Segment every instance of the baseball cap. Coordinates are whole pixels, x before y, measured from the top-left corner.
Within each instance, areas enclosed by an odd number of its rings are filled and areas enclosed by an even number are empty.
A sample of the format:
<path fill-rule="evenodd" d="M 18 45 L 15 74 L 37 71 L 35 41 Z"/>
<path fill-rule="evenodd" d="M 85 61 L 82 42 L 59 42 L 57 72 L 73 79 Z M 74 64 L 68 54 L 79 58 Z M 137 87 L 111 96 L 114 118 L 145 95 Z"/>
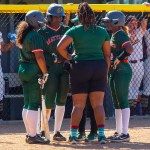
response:
<path fill-rule="evenodd" d="M 79 19 L 78 20 L 78 16 L 74 17 L 76 18 L 71 19 L 71 22 L 74 23 L 78 23 Z"/>

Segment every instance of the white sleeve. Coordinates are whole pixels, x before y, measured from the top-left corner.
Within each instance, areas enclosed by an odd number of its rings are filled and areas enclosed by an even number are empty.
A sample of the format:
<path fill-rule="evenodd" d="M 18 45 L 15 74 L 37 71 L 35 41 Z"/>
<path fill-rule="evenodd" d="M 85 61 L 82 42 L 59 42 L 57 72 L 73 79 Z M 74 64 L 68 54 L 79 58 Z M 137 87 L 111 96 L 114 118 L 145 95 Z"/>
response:
<path fill-rule="evenodd" d="M 0 44 L 3 40 L 2 33 L 0 31 Z"/>

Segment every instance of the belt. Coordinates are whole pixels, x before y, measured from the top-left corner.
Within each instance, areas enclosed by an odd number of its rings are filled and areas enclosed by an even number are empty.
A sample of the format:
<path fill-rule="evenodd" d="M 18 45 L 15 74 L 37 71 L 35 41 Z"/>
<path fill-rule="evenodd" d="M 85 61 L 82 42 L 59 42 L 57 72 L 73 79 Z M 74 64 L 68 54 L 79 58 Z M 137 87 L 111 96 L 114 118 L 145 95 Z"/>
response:
<path fill-rule="evenodd" d="M 58 60 L 54 62 L 56 63 L 62 63 L 66 60 L 58 59 Z"/>
<path fill-rule="evenodd" d="M 130 60 L 129 62 L 134 64 L 135 63 L 142 62 L 143 61 L 143 57 L 142 59 L 136 60 Z"/>
<path fill-rule="evenodd" d="M 123 60 L 122 59 L 119 63 L 120 65 L 121 62 L 128 63 L 130 62 L 126 59 Z"/>

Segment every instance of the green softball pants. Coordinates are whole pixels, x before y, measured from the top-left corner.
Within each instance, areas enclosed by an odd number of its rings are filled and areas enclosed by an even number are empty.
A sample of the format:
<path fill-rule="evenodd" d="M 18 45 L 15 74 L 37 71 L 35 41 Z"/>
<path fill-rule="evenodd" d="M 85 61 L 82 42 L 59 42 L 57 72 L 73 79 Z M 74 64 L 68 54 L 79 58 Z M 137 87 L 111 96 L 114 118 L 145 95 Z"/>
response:
<path fill-rule="evenodd" d="M 129 108 L 128 95 L 129 85 L 132 75 L 132 70 L 129 64 L 130 63 L 121 62 L 114 71 L 111 67 L 110 72 L 109 83 L 111 90 L 112 98 L 114 105 L 115 109 L 120 109 Z"/>
<path fill-rule="evenodd" d="M 46 105 L 47 109 L 51 109 L 54 108 L 55 105 L 62 106 L 64 106 L 66 102 L 68 90 L 69 90 L 69 74 L 68 72 L 64 70 L 63 63 L 53 63 L 55 64 L 51 65 L 48 71 L 49 72 L 49 76 L 48 80 L 44 89 L 45 95 Z"/>
<path fill-rule="evenodd" d="M 23 85 L 24 102 L 24 108 L 31 110 L 38 110 L 38 109 L 41 105 L 41 94 L 40 85 L 38 83 L 38 74 L 41 74 L 41 72 L 37 64 L 27 63 L 21 63 L 19 66 L 18 74 Z"/>

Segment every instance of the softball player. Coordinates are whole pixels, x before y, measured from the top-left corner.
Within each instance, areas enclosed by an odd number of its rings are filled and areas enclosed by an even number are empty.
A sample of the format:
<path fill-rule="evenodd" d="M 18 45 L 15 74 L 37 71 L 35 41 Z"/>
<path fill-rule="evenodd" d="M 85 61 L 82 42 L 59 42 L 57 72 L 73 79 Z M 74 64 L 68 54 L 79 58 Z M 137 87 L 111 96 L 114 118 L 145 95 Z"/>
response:
<path fill-rule="evenodd" d="M 82 118 L 79 124 L 78 132 L 77 137 L 78 140 L 83 141 L 81 140 L 86 140 L 85 128 L 86 124 L 87 113 L 88 113 L 90 118 L 90 122 L 91 128 L 90 133 L 87 137 L 87 138 L 89 141 L 93 141 L 97 140 L 97 128 L 96 121 L 94 115 L 94 113 L 89 99 L 88 97 L 86 104 L 85 109 L 84 107 Z M 75 18 L 71 19 L 71 21 L 74 25 L 75 26 L 80 24 L 79 21 L 78 17 L 76 16 Z"/>
<path fill-rule="evenodd" d="M 48 71 L 50 75 L 49 74 L 48 84 L 46 92 L 46 99 L 47 115 L 49 119 L 51 114 L 51 109 L 53 109 L 56 103 L 55 114 L 55 118 L 54 133 L 53 140 L 60 141 L 66 141 L 66 138 L 61 135 L 60 132 L 61 127 L 65 111 L 65 105 L 69 88 L 69 73 L 64 69 L 64 65 L 65 59 L 61 56 L 60 56 L 56 50 L 57 45 L 60 40 L 64 34 L 68 29 L 68 27 L 61 24 L 65 16 L 63 7 L 60 5 L 54 3 L 49 6 L 46 14 L 47 20 L 47 25 L 39 30 L 38 33 L 41 34 L 46 41 L 49 47 L 49 50 L 52 54 L 54 58 L 53 63 L 50 62 L 50 68 Z M 43 126 L 42 129 L 43 131 Z"/>
<path fill-rule="evenodd" d="M 72 68 L 70 73 L 71 79 L 71 85 L 73 101 L 73 109 L 71 117 L 71 122 L 70 135 L 69 140 L 71 144 L 77 144 L 77 132 L 80 121 L 82 117 L 82 113 L 86 103 L 88 95 L 93 109 L 98 129 L 98 141 L 102 144 L 106 144 L 106 139 L 104 133 L 105 115 L 103 105 L 104 92 L 107 82 L 107 76 L 108 70 L 110 63 L 110 47 L 109 36 L 106 30 L 102 27 L 96 26 L 95 15 L 93 11 L 86 1 L 79 5 L 77 12 L 77 15 L 81 24 L 72 28 L 68 30 L 62 38 L 58 45 L 57 49 L 62 56 L 68 60 L 73 59 L 66 50 L 66 48 L 69 44 L 73 42 L 75 53 L 75 61 L 72 65 Z"/>
<path fill-rule="evenodd" d="M 112 36 L 110 41 L 111 45 L 111 52 L 113 57 L 112 60 L 112 65 L 110 71 L 110 76 L 109 80 L 111 89 L 112 97 L 115 109 L 116 129 L 116 131 L 113 136 L 108 137 L 108 139 L 114 142 L 116 142 L 129 141 L 130 137 L 128 133 L 128 128 L 130 115 L 130 111 L 128 99 L 128 89 L 132 74 L 132 70 L 128 62 L 128 57 L 133 51 L 133 49 L 129 38 L 125 32 L 126 31 L 125 24 L 125 16 L 122 12 L 118 11 L 111 11 L 109 12 L 108 12 L 103 20 L 106 25 L 107 29 L 112 31 Z"/>
<path fill-rule="evenodd" d="M 143 78 L 144 73 L 143 58 L 143 52 L 142 39 L 144 35 L 146 30 L 147 21 L 148 20 L 144 19 L 141 21 L 141 25 L 138 29 L 138 23 L 137 19 L 133 16 L 129 16 L 128 20 L 127 18 L 128 23 L 127 25 L 129 29 L 129 33 L 128 34 L 130 38 L 130 40 L 133 46 L 134 51 L 129 57 L 129 62 L 132 69 L 132 77 L 129 88 L 129 96 L 128 98 L 131 105 L 131 115 L 135 115 L 135 109 L 136 103 L 138 98 L 139 90 L 140 85 Z"/>
<path fill-rule="evenodd" d="M 1 114 L 2 116 L 3 106 L 3 98 L 4 92 L 3 94 L 4 89 L 4 85 L 3 82 L 4 84 L 3 75 L 1 64 L 1 61 L 2 53 L 6 53 L 7 52 L 14 46 L 15 40 L 14 38 L 12 42 L 12 39 L 10 39 L 10 43 L 9 44 L 5 44 L 4 40 L 3 39 L 1 31 L 0 33 L 0 119 L 2 117 Z"/>
<path fill-rule="evenodd" d="M 24 105 L 22 113 L 22 115 L 26 130 L 27 134 L 26 138 L 26 142 L 30 144 L 42 143 L 43 144 L 48 144 L 50 141 L 44 137 L 42 137 L 36 134 L 36 129 L 38 121 L 38 109 L 41 105 L 41 91 L 40 86 L 38 83 L 39 74 L 43 74 L 42 81 L 44 83 L 47 81 L 48 75 L 47 71 L 46 62 L 45 60 L 50 60 L 50 56 L 48 50 L 47 45 L 45 41 L 42 36 L 38 34 L 36 30 L 37 30 L 43 25 L 45 21 L 44 16 L 40 11 L 32 10 L 27 13 L 25 17 L 25 21 L 22 22 L 18 25 L 17 30 L 18 31 L 16 45 L 20 48 L 19 59 L 20 64 L 18 73 L 23 85 L 24 101 Z"/>

